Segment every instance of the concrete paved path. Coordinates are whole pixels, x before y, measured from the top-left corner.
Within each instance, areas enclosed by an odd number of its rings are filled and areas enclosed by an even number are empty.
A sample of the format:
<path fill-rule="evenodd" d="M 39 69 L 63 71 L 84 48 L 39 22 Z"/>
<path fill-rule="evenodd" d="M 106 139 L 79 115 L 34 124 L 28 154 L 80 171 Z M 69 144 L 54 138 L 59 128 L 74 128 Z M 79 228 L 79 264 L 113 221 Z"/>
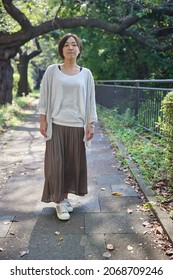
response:
<path fill-rule="evenodd" d="M 115 158 L 115 154 L 107 138 L 102 131 L 98 124 L 96 128 L 96 132 L 91 149 L 87 151 L 88 167 L 88 185 L 89 192 L 87 196 L 81 197 L 70 195 L 74 210 L 69 221 L 64 222 L 57 220 L 54 203 L 46 204 L 40 201 L 43 185 L 43 165 L 45 144 L 43 139 L 39 132 L 38 114 L 36 115 L 34 110 L 29 110 L 27 121 L 15 129 L 4 134 L 0 143 L 1 154 L 0 159 L 0 184 L 1 188 L 0 195 L 0 260 L 16 260 L 20 259 L 35 260 L 41 260 L 45 259 L 50 260 L 66 260 L 70 259 L 75 260 L 98 260 L 105 259 L 104 253 L 110 253 L 109 259 L 117 260 L 128 259 L 134 260 L 157 259 L 168 259 L 164 252 L 155 242 L 156 237 L 154 235 L 151 228 L 143 225 L 149 222 L 148 226 L 157 218 L 151 215 L 141 209 L 143 202 L 138 192 L 133 187 L 128 184 L 127 175 L 118 169 L 118 163 Z M 108 243 L 112 245 L 114 249 L 110 251 L 107 248 Z M 120 192 L 121 196 L 111 195 L 115 192 Z"/>

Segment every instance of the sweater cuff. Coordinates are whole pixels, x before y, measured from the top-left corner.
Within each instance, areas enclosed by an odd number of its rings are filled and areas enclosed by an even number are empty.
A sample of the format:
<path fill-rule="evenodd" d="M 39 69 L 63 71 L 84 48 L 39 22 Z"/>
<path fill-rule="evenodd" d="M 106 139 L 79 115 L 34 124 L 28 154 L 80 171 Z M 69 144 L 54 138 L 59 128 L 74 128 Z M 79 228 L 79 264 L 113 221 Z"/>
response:
<path fill-rule="evenodd" d="M 45 109 L 43 108 L 39 108 L 38 110 L 38 114 L 42 115 L 40 114 L 45 115 L 46 115 Z"/>

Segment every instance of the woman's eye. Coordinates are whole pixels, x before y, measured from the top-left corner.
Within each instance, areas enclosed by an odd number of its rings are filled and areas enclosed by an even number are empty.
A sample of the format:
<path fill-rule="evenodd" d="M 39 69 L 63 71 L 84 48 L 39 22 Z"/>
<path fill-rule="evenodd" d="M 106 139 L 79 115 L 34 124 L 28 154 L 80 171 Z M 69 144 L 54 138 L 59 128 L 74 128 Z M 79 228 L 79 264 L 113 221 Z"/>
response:
<path fill-rule="evenodd" d="M 73 44 L 70 46 L 75 47 L 77 46 L 77 44 Z M 69 47 L 69 45 L 67 44 L 65 44 L 64 47 Z"/>

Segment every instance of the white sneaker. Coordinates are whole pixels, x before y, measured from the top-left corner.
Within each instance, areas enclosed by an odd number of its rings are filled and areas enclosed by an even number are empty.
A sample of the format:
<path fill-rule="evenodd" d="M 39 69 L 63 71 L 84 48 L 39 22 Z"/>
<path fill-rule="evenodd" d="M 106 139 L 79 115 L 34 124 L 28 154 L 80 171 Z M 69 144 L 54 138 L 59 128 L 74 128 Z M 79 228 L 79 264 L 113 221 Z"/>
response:
<path fill-rule="evenodd" d="M 61 220 L 69 220 L 70 218 L 70 214 L 69 214 L 67 209 L 63 203 L 59 204 L 57 204 L 56 207 L 57 217 Z"/>
<path fill-rule="evenodd" d="M 73 211 L 73 208 L 69 200 L 68 199 L 64 199 L 62 202 L 62 204 L 64 204 L 66 208 L 69 213 Z"/>

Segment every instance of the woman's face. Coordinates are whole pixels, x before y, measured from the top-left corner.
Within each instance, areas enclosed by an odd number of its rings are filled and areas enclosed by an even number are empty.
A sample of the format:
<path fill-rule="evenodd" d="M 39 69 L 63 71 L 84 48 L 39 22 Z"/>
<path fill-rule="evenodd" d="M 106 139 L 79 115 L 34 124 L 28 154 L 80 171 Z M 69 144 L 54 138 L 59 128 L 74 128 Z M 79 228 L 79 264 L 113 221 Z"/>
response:
<path fill-rule="evenodd" d="M 64 59 L 77 59 L 78 56 L 80 52 L 79 48 L 76 41 L 73 37 L 69 37 L 65 43 L 63 47 L 63 53 Z"/>

